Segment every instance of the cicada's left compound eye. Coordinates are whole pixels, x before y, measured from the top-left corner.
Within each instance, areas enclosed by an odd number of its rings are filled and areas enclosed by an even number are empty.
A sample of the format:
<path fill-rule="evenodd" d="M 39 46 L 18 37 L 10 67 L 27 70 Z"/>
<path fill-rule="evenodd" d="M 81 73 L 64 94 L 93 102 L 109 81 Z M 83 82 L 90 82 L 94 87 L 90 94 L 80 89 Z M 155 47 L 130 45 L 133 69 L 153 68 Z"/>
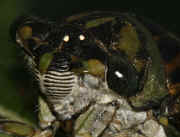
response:
<path fill-rule="evenodd" d="M 139 76 L 136 70 L 132 64 L 126 59 L 120 55 L 118 54 L 114 54 L 114 56 L 110 57 L 108 60 L 108 66 L 107 77 L 107 81 L 109 88 L 117 92 L 122 96 L 126 96 L 127 97 L 131 96 L 136 95 L 137 91 L 138 91 L 139 81 Z"/>
<path fill-rule="evenodd" d="M 12 24 L 10 33 L 12 38 L 20 47 L 24 49 L 24 50 L 29 56 L 33 57 L 38 55 L 38 51 L 39 52 L 41 51 L 37 49 L 40 49 L 46 47 L 50 48 L 46 45 L 48 45 L 48 41 L 46 39 L 48 35 L 49 31 L 49 26 L 47 22 L 36 17 L 28 16 L 23 16 L 21 17 L 20 17 Z"/>

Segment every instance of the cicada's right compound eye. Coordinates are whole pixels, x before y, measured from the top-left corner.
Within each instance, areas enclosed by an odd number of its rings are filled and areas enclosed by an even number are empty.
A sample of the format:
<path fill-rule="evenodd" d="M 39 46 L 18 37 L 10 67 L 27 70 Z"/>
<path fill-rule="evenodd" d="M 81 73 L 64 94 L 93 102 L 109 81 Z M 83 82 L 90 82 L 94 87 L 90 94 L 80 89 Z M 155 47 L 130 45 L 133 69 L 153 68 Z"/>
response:
<path fill-rule="evenodd" d="M 39 49 L 42 49 L 42 47 L 47 47 L 48 43 L 46 39 L 48 35 L 49 31 L 49 25 L 47 22 L 36 17 L 28 16 L 20 16 L 11 26 L 11 31 L 10 31 L 12 39 L 13 40 L 22 48 L 23 48 L 26 53 L 32 57 L 37 56 L 38 56 L 39 53 L 36 53 L 40 51 Z"/>

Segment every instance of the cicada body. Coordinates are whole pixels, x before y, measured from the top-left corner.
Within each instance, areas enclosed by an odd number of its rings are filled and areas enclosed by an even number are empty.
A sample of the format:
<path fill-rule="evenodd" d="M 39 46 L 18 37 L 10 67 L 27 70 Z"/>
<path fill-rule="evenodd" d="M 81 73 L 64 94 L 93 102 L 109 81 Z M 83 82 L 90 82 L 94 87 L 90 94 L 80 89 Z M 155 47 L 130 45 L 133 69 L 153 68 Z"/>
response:
<path fill-rule="evenodd" d="M 91 13 L 84 13 L 66 18 L 60 22 L 51 21 L 31 16 L 18 18 L 12 27 L 11 31 L 12 37 L 16 42 L 25 52 L 25 54 L 28 58 L 27 62 L 37 78 L 46 107 L 45 111 L 40 111 L 41 116 L 41 121 L 40 125 L 42 129 L 47 129 L 56 123 L 56 128 L 59 127 L 58 121 L 64 122 L 72 120 L 72 135 L 76 137 L 113 137 L 126 136 L 131 137 L 135 135 L 139 137 L 166 137 L 167 135 L 162 125 L 158 123 L 160 117 L 165 115 L 165 111 L 168 107 L 169 96 L 177 97 L 179 88 L 178 78 L 174 77 L 174 73 L 179 74 L 179 51 L 180 47 L 179 39 L 158 26 L 140 17 L 125 13 L 99 12 L 93 12 Z M 48 118 L 42 113 L 48 111 Z M 154 110 L 159 114 L 154 116 Z M 150 125 L 156 127 L 151 130 Z M 170 58 L 168 54 L 173 55 Z M 152 115 L 148 114 L 153 111 Z M 172 50 L 169 54 L 169 49 Z M 40 106 L 43 106 L 41 101 Z"/>

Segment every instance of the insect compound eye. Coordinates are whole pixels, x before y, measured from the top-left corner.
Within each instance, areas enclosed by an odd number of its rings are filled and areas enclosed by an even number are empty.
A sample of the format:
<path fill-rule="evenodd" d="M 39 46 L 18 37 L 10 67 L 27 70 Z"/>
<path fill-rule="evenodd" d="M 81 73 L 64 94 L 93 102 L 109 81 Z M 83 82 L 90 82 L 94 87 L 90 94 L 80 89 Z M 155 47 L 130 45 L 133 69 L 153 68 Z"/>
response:
<path fill-rule="evenodd" d="M 48 32 L 48 24 L 44 21 L 36 17 L 30 16 L 24 16 L 17 18 L 11 26 L 10 30 L 10 34 L 12 38 L 12 40 L 16 42 L 21 48 L 23 48 L 26 53 L 31 56 L 34 56 L 34 51 L 41 45 L 46 45 L 49 43 L 44 39 L 46 39 Z"/>
<path fill-rule="evenodd" d="M 127 60 L 122 57 L 118 55 L 113 55 L 113 56 L 109 58 L 107 65 L 108 65 L 107 76 L 107 81 L 109 88 L 113 90 L 119 94 L 123 96 L 127 96 L 128 97 L 136 94 L 137 93 L 138 85 L 138 75 L 135 69 L 132 64 L 130 64 Z"/>

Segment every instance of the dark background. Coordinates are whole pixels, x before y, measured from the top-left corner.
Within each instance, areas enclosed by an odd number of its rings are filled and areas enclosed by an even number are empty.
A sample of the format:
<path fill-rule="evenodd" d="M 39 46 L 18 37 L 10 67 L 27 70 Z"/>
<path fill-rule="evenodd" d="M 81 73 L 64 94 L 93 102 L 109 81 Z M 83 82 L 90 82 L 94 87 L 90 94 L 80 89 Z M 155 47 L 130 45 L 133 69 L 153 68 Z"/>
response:
<path fill-rule="evenodd" d="M 23 64 L 23 57 L 21 52 L 19 48 L 14 45 L 11 41 L 9 35 L 9 26 L 17 16 L 24 14 L 37 15 L 52 18 L 54 19 L 82 12 L 97 10 L 111 11 L 130 12 L 147 17 L 151 19 L 160 24 L 169 30 L 178 34 L 179 36 L 180 32 L 180 27 L 179 4 L 174 1 L 156 1 L 146 1 L 120 0 L 81 0 L 17 0 L 0 0 L 0 115 L 4 115 L 17 119 L 26 119 L 26 121 L 32 121 L 34 118 L 35 112 L 38 108 L 35 107 L 36 101 L 37 100 L 35 91 L 33 88 L 33 83 L 28 72 L 26 67 Z M 132 8 L 134 7 L 140 7 L 138 8 Z"/>

